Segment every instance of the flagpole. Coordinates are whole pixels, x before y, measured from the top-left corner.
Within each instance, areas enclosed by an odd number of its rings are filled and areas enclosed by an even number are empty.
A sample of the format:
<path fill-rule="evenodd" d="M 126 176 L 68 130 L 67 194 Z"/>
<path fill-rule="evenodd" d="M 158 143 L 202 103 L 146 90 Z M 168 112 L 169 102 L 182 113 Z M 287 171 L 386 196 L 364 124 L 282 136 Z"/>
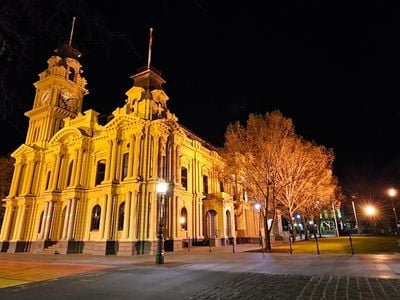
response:
<path fill-rule="evenodd" d="M 70 36 L 69 42 L 69 46 L 71 46 L 72 42 L 73 34 L 74 30 L 74 26 L 76 17 L 74 16 L 73 18 L 71 31 Z"/>
<path fill-rule="evenodd" d="M 149 46 L 148 53 L 148 63 L 147 68 L 150 69 L 151 59 L 152 42 L 152 36 L 153 28 L 150 28 Z"/>

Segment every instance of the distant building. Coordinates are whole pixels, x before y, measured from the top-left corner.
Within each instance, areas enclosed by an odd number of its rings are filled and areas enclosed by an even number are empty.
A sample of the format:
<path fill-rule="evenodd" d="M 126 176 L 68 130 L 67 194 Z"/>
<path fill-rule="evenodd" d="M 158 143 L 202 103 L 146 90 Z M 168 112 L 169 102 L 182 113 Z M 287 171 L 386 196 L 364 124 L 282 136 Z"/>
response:
<path fill-rule="evenodd" d="M 224 163 L 217 149 L 180 125 L 176 116 L 167 109 L 168 97 L 161 87 L 165 82 L 154 68 L 145 68 L 133 76 L 133 87 L 126 92 L 127 98 L 124 105 L 116 109 L 103 125 L 99 120 L 99 114 L 93 110 L 82 111 L 83 97 L 88 93 L 79 60 L 80 53 L 69 45 L 63 45 L 48 61 L 48 68 L 39 74 L 39 80 L 35 83 L 36 93 L 32 110 L 25 113 L 29 120 L 26 142 L 11 154 L 17 160 L 9 195 L 5 198 L 6 210 L 0 237 L 0 248 L 2 252 L 46 252 L 130 255 L 154 252 L 157 240 L 158 206 L 159 199 L 155 187 L 158 180 L 165 180 L 169 185 L 165 203 L 166 220 L 165 245 L 167 250 L 181 249 L 188 237 L 193 245 L 209 244 L 225 245 L 234 238 L 238 241 L 257 241 L 259 224 L 257 213 L 246 200 L 238 187 L 225 182 L 221 172 Z M 234 199 L 233 194 L 243 196 Z"/>

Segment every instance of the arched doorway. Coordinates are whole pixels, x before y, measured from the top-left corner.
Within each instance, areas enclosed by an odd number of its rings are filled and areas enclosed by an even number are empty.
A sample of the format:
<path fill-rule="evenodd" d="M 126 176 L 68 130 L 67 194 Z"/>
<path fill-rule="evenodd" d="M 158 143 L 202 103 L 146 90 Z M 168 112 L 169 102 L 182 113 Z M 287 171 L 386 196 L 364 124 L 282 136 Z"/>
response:
<path fill-rule="evenodd" d="M 209 210 L 206 215 L 206 226 L 207 226 L 206 230 L 206 234 L 208 238 L 216 238 L 218 237 L 217 218 L 217 212 L 214 210 Z"/>

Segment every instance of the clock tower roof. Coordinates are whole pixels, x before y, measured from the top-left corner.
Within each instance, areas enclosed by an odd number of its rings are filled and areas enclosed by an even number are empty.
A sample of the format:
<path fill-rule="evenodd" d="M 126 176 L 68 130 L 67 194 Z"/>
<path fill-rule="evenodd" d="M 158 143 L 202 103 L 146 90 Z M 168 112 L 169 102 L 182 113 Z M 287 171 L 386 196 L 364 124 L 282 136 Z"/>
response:
<path fill-rule="evenodd" d="M 55 51 L 59 57 L 63 58 L 72 58 L 78 60 L 82 55 L 83 54 L 74 48 L 69 44 L 65 43 L 57 48 Z"/>

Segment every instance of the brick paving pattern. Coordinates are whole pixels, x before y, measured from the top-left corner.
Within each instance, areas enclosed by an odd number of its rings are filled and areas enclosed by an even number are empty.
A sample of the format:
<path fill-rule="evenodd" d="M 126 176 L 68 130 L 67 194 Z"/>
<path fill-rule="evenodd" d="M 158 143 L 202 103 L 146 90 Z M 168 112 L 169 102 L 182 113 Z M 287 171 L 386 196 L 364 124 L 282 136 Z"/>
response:
<path fill-rule="evenodd" d="M 232 300 L 239 299 L 294 299 L 303 300 L 307 299 L 311 300 L 348 299 L 374 299 L 378 300 L 385 299 L 400 299 L 400 279 L 394 279 L 371 278 L 355 277 L 314 276 L 294 275 L 283 275 L 251 273 L 242 273 L 235 278 L 224 282 L 214 287 L 196 294 L 189 298 L 195 300 L 228 299 Z"/>
<path fill-rule="evenodd" d="M 0 260 L 0 289 L 3 288 L 33 282 L 37 282 L 52 279 L 74 275 L 75 274 L 105 270 L 111 268 L 109 266 L 82 264 L 57 263 L 51 262 L 13 261 L 15 260 Z"/>

